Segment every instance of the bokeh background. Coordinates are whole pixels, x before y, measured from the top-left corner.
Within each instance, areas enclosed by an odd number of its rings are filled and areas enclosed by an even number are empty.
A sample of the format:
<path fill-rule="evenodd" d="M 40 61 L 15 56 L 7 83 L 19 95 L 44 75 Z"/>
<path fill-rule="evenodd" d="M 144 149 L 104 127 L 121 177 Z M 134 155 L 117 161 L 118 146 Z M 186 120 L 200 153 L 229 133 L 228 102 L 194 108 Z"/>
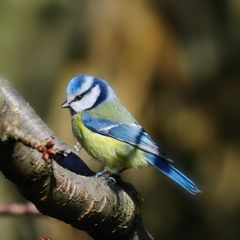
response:
<path fill-rule="evenodd" d="M 151 134 L 156 141 L 175 161 L 178 167 L 183 170 L 197 182 L 203 191 L 201 195 L 194 197 L 188 195 L 154 169 L 130 170 L 123 175 L 124 179 L 134 184 L 144 199 L 142 210 L 145 225 L 156 239 L 240 239 L 240 143 L 239 139 L 240 107 L 240 0 L 197 0 L 193 1 L 151 0 L 101 0 L 97 1 L 89 0 L 68 1 L 60 0 L 0 0 L 0 74 L 6 76 L 54 131 L 69 143 L 75 143 L 71 133 L 69 112 L 59 107 L 65 98 L 65 88 L 70 78 L 82 72 L 96 75 L 108 80 L 114 87 L 120 98 L 138 120 Z M 0 217 L 0 238 L 10 240 L 31 240 L 46 236 L 54 240 L 92 239 L 86 234 L 50 217 L 35 218 L 25 217 Z M 0 174 L 0 202 L 20 202 L 24 201 L 13 185 Z M 92 161 L 82 150 L 80 154 L 91 168 L 98 171 L 101 167 Z"/>

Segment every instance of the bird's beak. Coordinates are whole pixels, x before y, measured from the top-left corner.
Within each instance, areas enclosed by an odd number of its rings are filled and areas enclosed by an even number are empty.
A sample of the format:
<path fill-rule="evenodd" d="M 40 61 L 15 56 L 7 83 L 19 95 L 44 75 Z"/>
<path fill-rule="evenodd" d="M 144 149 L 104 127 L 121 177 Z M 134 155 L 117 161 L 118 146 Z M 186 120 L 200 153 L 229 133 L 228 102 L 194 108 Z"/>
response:
<path fill-rule="evenodd" d="M 66 99 L 62 104 L 61 107 L 64 108 L 68 108 L 69 106 L 68 102 L 67 101 Z"/>

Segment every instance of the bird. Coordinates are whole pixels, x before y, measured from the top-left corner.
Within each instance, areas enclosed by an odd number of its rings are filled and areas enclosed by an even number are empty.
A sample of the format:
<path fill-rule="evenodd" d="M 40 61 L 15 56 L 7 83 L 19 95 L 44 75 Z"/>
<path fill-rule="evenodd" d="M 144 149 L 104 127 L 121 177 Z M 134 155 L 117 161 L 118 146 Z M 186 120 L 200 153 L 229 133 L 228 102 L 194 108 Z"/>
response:
<path fill-rule="evenodd" d="M 115 174 L 119 174 L 126 169 L 135 169 L 150 166 L 152 166 L 170 178 L 188 192 L 194 195 L 201 192 L 197 185 L 174 166 L 172 159 L 160 149 L 150 136 L 138 123 L 132 115 L 121 102 L 111 86 L 104 79 L 86 74 L 81 74 L 74 77 L 70 80 L 66 89 L 66 99 L 61 106 L 70 110 L 73 135 L 90 156 L 94 159 L 103 163 L 105 167 L 103 171 L 97 174 L 98 177 L 111 176 Z"/>

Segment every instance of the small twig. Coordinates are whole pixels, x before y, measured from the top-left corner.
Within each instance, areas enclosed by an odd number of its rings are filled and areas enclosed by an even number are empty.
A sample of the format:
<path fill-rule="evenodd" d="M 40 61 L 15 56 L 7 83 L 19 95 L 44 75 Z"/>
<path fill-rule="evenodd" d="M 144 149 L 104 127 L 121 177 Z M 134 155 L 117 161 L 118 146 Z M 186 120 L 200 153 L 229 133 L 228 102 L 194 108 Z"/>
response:
<path fill-rule="evenodd" d="M 17 216 L 26 215 L 39 216 L 43 216 L 36 208 L 33 204 L 29 202 L 30 203 L 4 203 L 0 204 L 0 215 L 4 215 L 6 216 L 13 215 Z"/>
<path fill-rule="evenodd" d="M 41 240 L 50 240 L 52 239 L 42 236 L 38 239 Z"/>
<path fill-rule="evenodd" d="M 38 143 L 34 143 L 36 144 L 32 146 L 34 150 L 35 149 L 37 149 L 41 154 L 42 152 L 42 156 L 43 160 L 48 161 L 49 161 L 49 159 L 51 155 L 55 155 L 57 152 L 57 150 L 53 149 L 53 148 L 55 144 L 55 139 L 52 135 L 51 138 L 46 140 L 48 141 L 44 144 Z"/>
<path fill-rule="evenodd" d="M 42 159 L 46 161 L 49 161 L 51 155 L 55 155 L 57 152 L 57 150 L 53 148 L 56 142 L 55 141 L 55 137 L 51 136 L 44 141 L 41 141 L 28 134 L 27 135 L 22 131 L 17 128 L 13 129 L 12 130 L 11 124 L 7 121 L 5 121 L 3 125 L 4 130 L 9 133 L 9 136 L 16 140 L 21 142 L 26 146 L 30 147 L 33 149 L 37 150 L 38 152 L 42 154 Z"/>

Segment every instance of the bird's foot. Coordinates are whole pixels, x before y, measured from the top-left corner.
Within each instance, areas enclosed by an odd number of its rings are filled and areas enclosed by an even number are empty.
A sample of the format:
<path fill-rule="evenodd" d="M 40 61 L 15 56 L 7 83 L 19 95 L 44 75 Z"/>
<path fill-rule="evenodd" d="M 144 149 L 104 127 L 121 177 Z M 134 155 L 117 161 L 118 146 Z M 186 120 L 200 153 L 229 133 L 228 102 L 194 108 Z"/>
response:
<path fill-rule="evenodd" d="M 97 177 L 95 178 L 100 178 L 107 181 L 112 184 L 116 184 L 116 179 L 111 175 L 114 175 L 110 172 L 106 170 L 102 170 L 104 171 L 98 172 L 95 176 Z"/>
<path fill-rule="evenodd" d="M 80 151 L 82 148 L 81 144 L 79 142 L 75 142 L 73 146 L 73 147 L 77 152 L 81 152 Z"/>

